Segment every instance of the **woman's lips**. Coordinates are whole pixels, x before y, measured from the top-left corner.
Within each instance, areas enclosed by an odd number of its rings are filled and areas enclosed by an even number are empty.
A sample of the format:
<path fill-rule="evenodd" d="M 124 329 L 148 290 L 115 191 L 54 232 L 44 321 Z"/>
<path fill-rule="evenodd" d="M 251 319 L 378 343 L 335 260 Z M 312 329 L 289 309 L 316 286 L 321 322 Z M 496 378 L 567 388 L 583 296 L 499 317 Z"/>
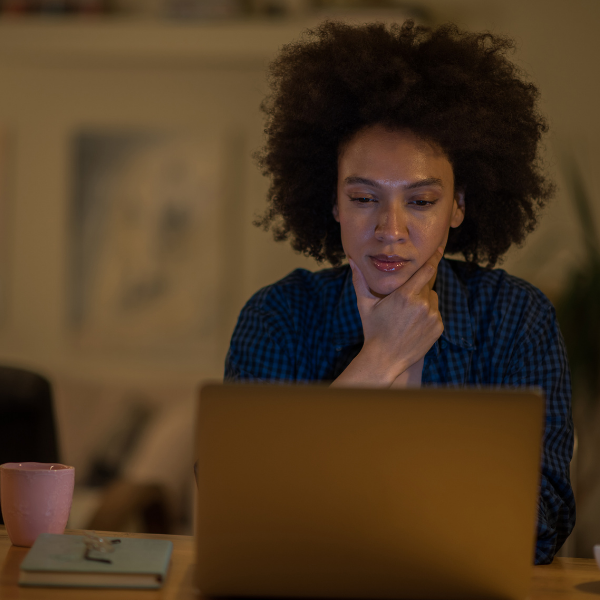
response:
<path fill-rule="evenodd" d="M 408 259 L 403 258 L 396 255 L 380 255 L 369 256 L 376 269 L 386 272 L 391 272 L 399 270 L 409 262 Z"/>

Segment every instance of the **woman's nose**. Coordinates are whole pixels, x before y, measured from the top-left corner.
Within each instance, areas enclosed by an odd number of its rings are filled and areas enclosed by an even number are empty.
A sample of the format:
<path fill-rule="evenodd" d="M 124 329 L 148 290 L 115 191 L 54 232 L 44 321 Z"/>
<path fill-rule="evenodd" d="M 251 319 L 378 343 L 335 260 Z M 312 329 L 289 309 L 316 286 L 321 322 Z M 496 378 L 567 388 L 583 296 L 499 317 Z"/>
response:
<path fill-rule="evenodd" d="M 400 206 L 389 206 L 379 210 L 377 224 L 375 230 L 375 235 L 378 240 L 385 242 L 396 242 L 406 239 L 408 232 L 406 220 L 406 216 Z"/>

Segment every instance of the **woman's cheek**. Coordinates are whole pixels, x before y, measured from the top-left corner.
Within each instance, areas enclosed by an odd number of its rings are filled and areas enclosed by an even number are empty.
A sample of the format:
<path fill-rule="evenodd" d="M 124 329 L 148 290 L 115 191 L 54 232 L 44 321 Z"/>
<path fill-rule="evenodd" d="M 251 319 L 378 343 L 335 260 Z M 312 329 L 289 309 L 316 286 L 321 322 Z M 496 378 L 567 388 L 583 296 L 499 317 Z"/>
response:
<path fill-rule="evenodd" d="M 421 238 L 423 245 L 430 246 L 434 249 L 431 254 L 441 245 L 445 245 L 448 239 L 450 224 L 448 219 L 445 214 L 443 218 L 437 218 L 423 224 L 421 231 Z"/>

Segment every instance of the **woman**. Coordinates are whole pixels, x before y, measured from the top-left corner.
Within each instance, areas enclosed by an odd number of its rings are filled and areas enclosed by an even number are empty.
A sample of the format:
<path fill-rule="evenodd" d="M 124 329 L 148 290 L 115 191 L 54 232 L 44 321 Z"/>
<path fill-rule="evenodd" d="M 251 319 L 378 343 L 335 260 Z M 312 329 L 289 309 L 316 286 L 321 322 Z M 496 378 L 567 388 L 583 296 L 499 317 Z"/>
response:
<path fill-rule="evenodd" d="M 548 127 L 536 108 L 537 90 L 504 55 L 513 42 L 490 34 L 470 34 L 449 25 L 435 29 L 417 27 L 410 21 L 401 26 L 368 25 L 357 27 L 328 22 L 310 33 L 304 41 L 286 46 L 271 67 L 272 94 L 265 103 L 267 143 L 259 159 L 265 174 L 271 176 L 270 206 L 261 224 L 273 228 L 277 240 L 291 239 L 293 248 L 335 267 L 314 273 L 300 269 L 254 295 L 241 312 L 226 361 L 226 381 L 331 381 L 333 385 L 398 387 L 426 385 L 539 386 L 545 390 L 547 406 L 536 563 L 549 563 L 572 529 L 576 512 L 568 473 L 573 441 L 569 372 L 563 342 L 551 304 L 536 287 L 492 267 L 513 244 L 520 244 L 535 225 L 537 212 L 553 194 L 553 185 L 539 168 L 539 141 Z M 444 252 L 463 254 L 465 261 L 443 259 Z"/>

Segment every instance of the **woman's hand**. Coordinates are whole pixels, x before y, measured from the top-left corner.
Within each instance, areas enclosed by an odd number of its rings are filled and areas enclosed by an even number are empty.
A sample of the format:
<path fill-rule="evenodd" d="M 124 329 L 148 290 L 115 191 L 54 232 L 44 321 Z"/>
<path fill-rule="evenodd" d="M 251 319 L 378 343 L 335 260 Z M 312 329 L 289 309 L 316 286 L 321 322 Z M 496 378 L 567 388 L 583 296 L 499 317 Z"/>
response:
<path fill-rule="evenodd" d="M 359 312 L 362 320 L 364 339 L 363 349 L 332 385 L 358 386 L 397 387 L 419 384 L 423 357 L 443 332 L 443 325 L 438 306 L 438 296 L 432 289 L 439 263 L 444 253 L 441 246 L 432 257 L 401 286 L 384 298 L 379 298 L 372 294 L 362 273 L 356 264 L 350 259 Z"/>

